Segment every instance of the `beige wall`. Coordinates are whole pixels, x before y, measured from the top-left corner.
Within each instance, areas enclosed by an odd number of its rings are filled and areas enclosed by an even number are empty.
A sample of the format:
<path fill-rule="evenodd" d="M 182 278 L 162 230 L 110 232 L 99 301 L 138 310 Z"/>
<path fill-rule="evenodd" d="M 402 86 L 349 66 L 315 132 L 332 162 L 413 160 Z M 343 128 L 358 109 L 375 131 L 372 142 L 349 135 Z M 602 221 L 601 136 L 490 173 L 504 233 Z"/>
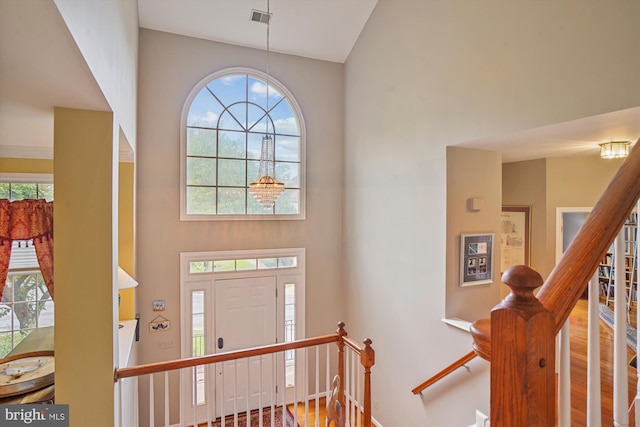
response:
<path fill-rule="evenodd" d="M 558 207 L 592 207 L 596 202 L 607 186 L 622 162 L 619 158 L 606 160 L 596 156 L 591 157 L 557 158 L 547 158 L 547 220 L 546 249 L 545 254 L 547 265 L 554 267 L 556 256 L 556 211 Z"/>
<path fill-rule="evenodd" d="M 94 1 L 54 0 L 57 7 L 82 55 L 114 114 L 114 120 L 120 128 L 135 151 L 137 134 L 137 108 L 138 14 L 137 1 Z"/>
<path fill-rule="evenodd" d="M 474 321 L 486 317 L 493 307 L 499 302 L 500 280 L 500 236 L 501 188 L 501 154 L 497 152 L 456 147 L 447 147 L 447 262 L 446 299 L 445 314 L 447 318 L 457 317 L 469 321 Z M 466 234 L 481 233 L 494 233 L 493 260 L 493 282 L 488 284 L 460 287 L 460 268 L 461 249 L 460 237 L 462 233 Z M 480 199 L 483 207 L 479 210 L 472 210 L 470 204 L 472 198 Z"/>
<path fill-rule="evenodd" d="M 546 159 L 536 159 L 536 160 L 506 163 L 502 165 L 502 204 L 514 206 L 531 206 L 530 223 L 530 266 L 537 271 L 545 278 L 554 264 L 548 265 L 546 254 L 547 205 L 546 192 L 547 187 L 546 164 Z M 508 288 L 504 287 L 502 293 L 508 292 Z"/>
<path fill-rule="evenodd" d="M 277 54 L 270 55 L 270 74 L 290 90 L 298 102 L 305 120 L 307 136 L 307 199 L 307 220 L 281 221 L 196 221 L 180 222 L 179 217 L 179 167 L 180 115 L 187 96 L 193 87 L 206 76 L 218 70 L 232 66 L 243 66 L 265 70 L 265 52 L 141 29 L 140 61 L 139 126 L 137 164 L 137 252 L 138 306 L 143 326 L 158 314 L 152 311 L 152 300 L 162 299 L 166 300 L 166 311 L 162 314 L 172 322 L 172 330 L 161 334 L 150 334 L 145 327 L 141 328 L 140 362 L 145 363 L 180 357 L 180 295 L 179 256 L 180 252 L 306 247 L 306 336 L 315 336 L 332 332 L 344 314 L 344 292 L 342 284 L 342 195 L 343 65 Z M 158 338 L 171 338 L 176 344 L 175 348 L 158 350 Z"/>
<path fill-rule="evenodd" d="M 531 223 L 531 266 L 538 271 L 546 278 L 555 265 L 556 255 L 556 210 L 561 207 L 593 207 L 623 161 L 619 159 L 605 160 L 595 156 L 588 157 L 559 157 L 503 164 L 503 204 L 524 205 L 532 206 Z"/>
<path fill-rule="evenodd" d="M 374 368 L 374 396 L 374 413 L 384 426 L 459 426 L 472 424 L 475 408 L 488 412 L 488 380 L 477 373 L 487 365 L 480 361 L 471 363 L 471 374 L 457 372 L 420 398 L 409 394 L 412 388 L 470 350 L 470 337 L 443 324 L 446 295 L 446 248 L 457 236 L 447 234 L 446 161 L 446 147 L 513 131 L 533 128 L 640 105 L 640 86 L 636 85 L 640 67 L 638 51 L 640 2 L 565 1 L 561 2 L 465 1 L 379 0 L 347 61 L 345 79 L 345 283 L 347 287 L 347 321 L 354 336 L 368 335 L 379 350 Z M 614 32 L 592 30 L 596 28 L 617 28 Z"/>

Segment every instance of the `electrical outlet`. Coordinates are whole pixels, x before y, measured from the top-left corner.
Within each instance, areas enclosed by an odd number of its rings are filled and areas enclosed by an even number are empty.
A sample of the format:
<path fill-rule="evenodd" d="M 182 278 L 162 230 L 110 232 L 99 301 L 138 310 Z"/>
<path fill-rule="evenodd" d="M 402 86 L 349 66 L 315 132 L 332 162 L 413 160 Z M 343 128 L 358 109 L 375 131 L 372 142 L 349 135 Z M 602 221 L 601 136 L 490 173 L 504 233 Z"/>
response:
<path fill-rule="evenodd" d="M 158 342 L 158 348 L 161 349 L 167 349 L 172 348 L 174 347 L 174 343 L 172 339 L 159 339 Z"/>

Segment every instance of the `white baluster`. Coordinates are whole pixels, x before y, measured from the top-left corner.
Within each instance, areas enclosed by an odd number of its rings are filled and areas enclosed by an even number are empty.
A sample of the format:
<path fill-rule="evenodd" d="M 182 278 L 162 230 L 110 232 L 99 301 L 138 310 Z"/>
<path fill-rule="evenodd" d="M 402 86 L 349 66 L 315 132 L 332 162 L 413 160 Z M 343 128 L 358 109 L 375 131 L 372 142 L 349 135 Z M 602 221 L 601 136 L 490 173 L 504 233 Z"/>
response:
<path fill-rule="evenodd" d="M 358 414 L 357 423 L 357 427 L 362 427 L 363 413 L 364 409 L 363 405 L 364 401 L 363 397 L 364 393 L 363 389 L 364 381 L 364 371 L 362 366 L 359 362 L 359 357 L 356 357 L 356 366 L 358 367 L 357 371 L 356 380 L 356 396 L 357 406 L 359 410 Z"/>
<path fill-rule="evenodd" d="M 149 377 L 149 426 L 151 427 L 155 427 L 154 412 L 154 391 L 153 374 L 150 374 Z"/>
<path fill-rule="evenodd" d="M 627 410 L 628 394 L 628 384 L 626 360 L 627 356 L 626 343 L 626 298 L 625 247 L 624 226 L 620 231 L 615 241 L 614 265 L 615 271 L 614 306 L 614 391 L 613 414 L 614 412 L 614 426 L 619 427 L 628 427 L 628 414 Z"/>
<path fill-rule="evenodd" d="M 356 390 L 353 385 L 357 384 L 355 380 L 358 368 L 358 364 L 355 359 L 357 355 L 352 349 L 351 352 L 351 361 L 352 365 L 350 387 L 351 393 L 352 415 L 352 424 L 357 426 L 356 422 L 358 415 L 358 410 L 356 398 Z"/>
<path fill-rule="evenodd" d="M 640 230 L 640 199 L 637 204 L 636 213 L 636 231 L 635 229 L 636 236 L 635 240 L 636 272 L 636 286 L 640 285 L 640 263 L 638 257 L 640 256 L 640 252 L 638 238 L 640 238 L 640 233 L 637 232 Z M 638 348 L 636 348 L 636 372 L 638 377 L 636 395 L 634 400 L 635 416 L 635 423 L 636 427 L 640 427 L 640 403 L 640 370 L 638 367 Z M 640 346 L 640 294 L 638 293 L 639 289 L 636 287 L 636 326 L 637 324 L 636 333 L 636 347 Z"/>
<path fill-rule="evenodd" d="M 287 383 L 286 368 L 286 357 L 283 353 L 283 368 L 282 373 L 283 379 L 282 386 L 280 389 L 282 405 L 282 411 L 283 415 L 285 414 L 287 409 L 286 400 L 286 387 Z M 298 372 L 297 365 L 297 359 L 295 360 L 294 379 L 294 397 L 295 395 L 295 386 L 298 381 L 297 370 Z M 294 411 L 294 424 L 297 423 L 297 411 Z"/>
<path fill-rule="evenodd" d="M 170 425 L 169 416 L 169 382 L 168 371 L 164 371 L 164 407 L 165 405 L 164 412 L 164 423 L 165 427 Z"/>
<path fill-rule="evenodd" d="M 326 387 L 325 402 L 325 407 L 328 403 L 330 392 L 331 383 L 330 380 L 330 368 L 331 350 L 331 346 L 330 344 L 326 344 L 325 350 L 326 358 L 326 374 L 325 383 Z M 340 380 L 343 381 L 342 377 Z"/>
<path fill-rule="evenodd" d="M 125 379 L 119 379 L 116 386 L 117 390 L 118 397 L 119 403 L 119 411 L 118 409 L 119 417 L 119 427 L 123 427 L 123 413 L 122 415 L 123 410 L 123 408 L 122 384 L 124 380 Z"/>
<path fill-rule="evenodd" d="M 224 392 L 225 366 L 225 362 L 221 362 L 221 372 L 219 376 L 220 382 L 220 390 L 217 391 L 220 397 L 220 408 L 221 426 L 225 426 L 225 409 Z"/>
<path fill-rule="evenodd" d="M 601 427 L 601 408 L 600 359 L 600 333 L 599 310 L 599 275 L 597 269 L 589 284 L 588 305 L 588 323 L 587 374 L 587 425 L 591 427 Z"/>
<path fill-rule="evenodd" d="M 564 324 L 559 335 L 559 347 L 558 352 L 559 356 L 558 365 L 559 363 L 558 374 L 558 427 L 570 427 L 571 421 L 570 376 L 570 332 L 569 319 Z"/>
<path fill-rule="evenodd" d="M 197 389 L 197 367 L 193 367 L 192 369 L 193 381 L 193 418 L 194 426 L 198 425 L 197 424 L 197 408 L 198 404 Z"/>
<path fill-rule="evenodd" d="M 238 427 L 238 421 L 237 400 L 237 388 L 238 390 L 237 383 L 237 359 L 234 359 L 233 363 L 234 367 L 234 373 L 233 394 L 233 398 L 234 420 L 234 427 Z"/>
<path fill-rule="evenodd" d="M 211 427 L 213 422 L 214 414 L 212 414 L 212 404 L 215 405 L 213 397 L 213 388 L 211 384 L 211 380 L 216 377 L 211 374 L 215 372 L 215 364 L 210 364 L 206 366 L 205 385 L 206 400 L 207 410 L 207 427 Z"/>
<path fill-rule="evenodd" d="M 305 418 L 304 423 L 305 427 L 308 426 L 309 416 L 309 393 L 308 395 L 309 384 L 308 357 L 308 346 L 304 350 L 304 378 L 303 393 L 305 405 Z"/>
<path fill-rule="evenodd" d="M 296 374 L 296 378 L 296 379 L 294 383 L 294 419 L 297 424 L 298 422 L 298 384 L 300 380 Z M 296 373 L 300 370 L 298 370 L 299 365 L 297 364 L 301 363 L 300 350 L 295 350 Z M 283 410 L 284 412 L 284 407 Z"/>
<path fill-rule="evenodd" d="M 250 376 L 251 359 L 246 357 L 245 362 L 246 368 L 246 372 L 245 391 L 246 389 L 245 400 L 246 405 L 245 411 L 245 415 L 247 420 L 250 420 L 250 388 L 249 379 L 251 375 Z"/>
<path fill-rule="evenodd" d="M 272 367 L 271 374 L 271 379 L 270 402 L 270 406 L 271 414 L 275 414 L 274 402 L 276 398 L 277 378 L 277 367 L 276 362 L 277 356 L 275 353 L 271 358 Z M 271 422 L 271 427 L 275 427 L 274 424 L 275 416 L 272 415 L 270 418 Z"/>
<path fill-rule="evenodd" d="M 345 406 L 344 410 L 345 416 L 345 424 L 350 426 L 350 411 L 351 405 L 349 399 L 349 387 L 350 369 L 350 365 L 349 348 L 345 345 L 345 378 L 340 380 L 344 382 L 343 386 L 345 401 Z"/>
<path fill-rule="evenodd" d="M 263 370 L 262 366 L 263 360 L 262 354 L 259 358 L 259 368 L 258 393 L 259 423 L 259 427 L 263 427 L 263 409 L 262 401 L 263 379 Z M 249 421 L 249 413 L 247 413 L 247 418 Z"/>
<path fill-rule="evenodd" d="M 320 351 L 320 347 L 316 345 L 315 349 L 316 353 L 315 360 L 315 414 L 315 427 L 319 427 L 319 367 Z"/>

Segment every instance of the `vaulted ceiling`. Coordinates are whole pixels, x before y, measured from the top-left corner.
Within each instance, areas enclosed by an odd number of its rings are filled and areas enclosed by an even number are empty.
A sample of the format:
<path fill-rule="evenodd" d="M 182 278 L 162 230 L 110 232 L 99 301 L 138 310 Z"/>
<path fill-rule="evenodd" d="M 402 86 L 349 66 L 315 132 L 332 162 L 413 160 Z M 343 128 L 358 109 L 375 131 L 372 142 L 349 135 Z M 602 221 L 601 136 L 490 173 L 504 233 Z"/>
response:
<path fill-rule="evenodd" d="M 53 141 L 53 106 L 106 110 L 108 106 L 69 33 L 53 1 L 1 1 L 0 6 L 0 157 L 51 157 Z M 269 9 L 273 16 L 269 29 L 270 50 L 283 53 L 341 63 L 345 61 L 378 0 L 324 0 L 320 1 L 270 0 Z M 138 0 L 140 27 L 260 49 L 266 47 L 266 25 L 250 21 L 251 10 L 267 11 L 267 0 Z M 552 156 L 589 155 L 597 153 L 597 144 L 611 140 L 628 140 L 635 142 L 640 136 L 640 106 L 536 129 L 467 142 L 463 146 L 501 151 L 505 162 Z"/>

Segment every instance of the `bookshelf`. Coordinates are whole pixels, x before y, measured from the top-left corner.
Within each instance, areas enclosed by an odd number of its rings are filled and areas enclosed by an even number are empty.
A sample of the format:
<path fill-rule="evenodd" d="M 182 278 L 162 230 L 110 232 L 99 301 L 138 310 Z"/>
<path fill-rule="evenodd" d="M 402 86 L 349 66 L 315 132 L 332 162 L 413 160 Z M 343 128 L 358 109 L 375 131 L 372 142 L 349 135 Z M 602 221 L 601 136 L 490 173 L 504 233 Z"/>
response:
<path fill-rule="evenodd" d="M 625 257 L 624 287 L 626 295 L 627 306 L 627 310 L 631 309 L 631 304 L 637 304 L 637 281 L 638 239 L 638 212 L 632 212 L 624 226 L 624 253 L 620 255 Z M 605 305 L 613 304 L 613 298 L 616 290 L 615 267 L 615 259 L 617 255 L 614 250 L 614 245 L 613 245 L 606 254 L 598 268 L 600 291 L 605 298 Z"/>

